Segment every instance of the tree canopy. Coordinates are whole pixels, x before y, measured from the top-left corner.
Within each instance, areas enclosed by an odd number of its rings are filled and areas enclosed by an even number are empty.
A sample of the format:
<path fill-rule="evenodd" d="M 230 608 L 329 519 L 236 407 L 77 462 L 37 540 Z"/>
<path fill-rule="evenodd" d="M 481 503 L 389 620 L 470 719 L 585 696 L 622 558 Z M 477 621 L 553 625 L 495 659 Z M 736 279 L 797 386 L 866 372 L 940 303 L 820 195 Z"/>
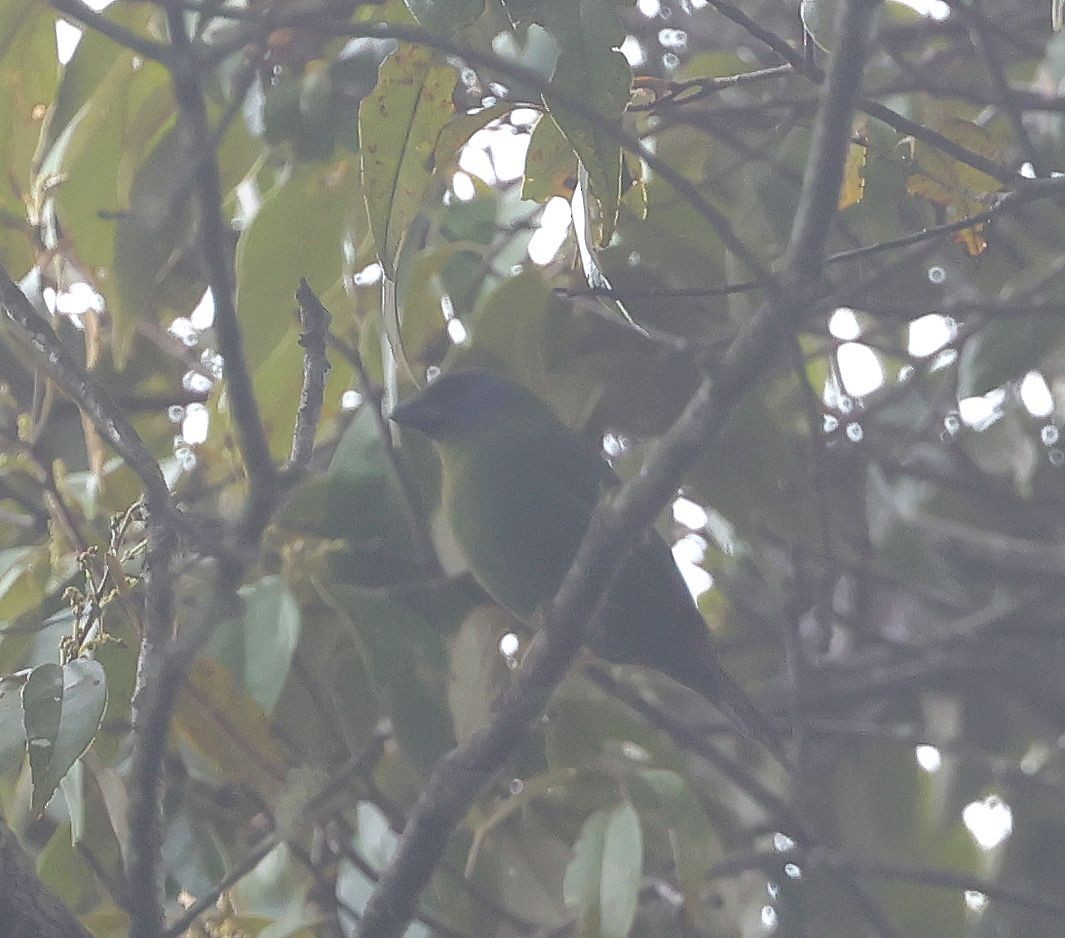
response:
<path fill-rule="evenodd" d="M 0 0 L 0 873 L 0 917 L 16 934 L 118 936 L 445 936 L 1013 938 L 1060 934 L 1065 913 L 1065 614 L 1065 292 L 1065 41 L 1058 2 L 858 0 L 112 0 Z M 560 593 L 529 622 L 517 622 L 477 585 L 440 514 L 440 469 L 427 439 L 389 425 L 387 411 L 442 371 L 486 367 L 529 389 L 611 463 L 622 484 L 607 488 Z M 632 549 L 652 526 L 668 541 L 727 670 L 780 732 L 790 758 L 781 766 L 700 698 L 659 674 L 579 654 L 589 621 Z"/>

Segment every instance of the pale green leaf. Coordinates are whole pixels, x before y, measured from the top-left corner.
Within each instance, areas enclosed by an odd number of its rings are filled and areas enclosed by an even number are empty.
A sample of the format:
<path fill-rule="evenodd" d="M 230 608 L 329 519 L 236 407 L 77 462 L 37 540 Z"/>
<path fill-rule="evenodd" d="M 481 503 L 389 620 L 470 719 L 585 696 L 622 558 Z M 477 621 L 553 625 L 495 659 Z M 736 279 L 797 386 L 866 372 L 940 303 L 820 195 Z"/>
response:
<path fill-rule="evenodd" d="M 76 659 L 61 668 L 54 664 L 45 664 L 35 668 L 23 689 L 24 720 L 33 781 L 33 812 L 39 815 L 48 803 L 60 781 L 93 740 L 99 727 L 107 700 L 106 683 L 103 669 L 97 662 L 86 659 Z"/>
<path fill-rule="evenodd" d="M 282 577 L 268 576 L 240 590 L 244 605 L 242 616 L 221 625 L 212 638 L 207 650 L 210 655 L 224 664 L 243 684 L 245 689 L 267 714 L 271 713 L 283 689 L 299 637 L 301 625 L 300 609 Z"/>
<path fill-rule="evenodd" d="M 341 161 L 329 164 L 307 163 L 297 165 L 289 178 L 267 194 L 257 215 L 240 238 L 236 256 L 237 313 L 244 332 L 245 356 L 255 371 L 283 344 L 296 325 L 295 291 L 302 276 L 320 296 L 340 278 L 345 222 L 357 197 L 357 174 L 352 163 Z M 297 365 L 295 372 L 297 394 L 301 371 Z"/>
<path fill-rule="evenodd" d="M 609 813 L 603 835 L 602 869 L 600 891 L 600 933 L 603 938 L 626 938 L 634 921 L 638 904 L 640 883 L 643 867 L 643 845 L 640 819 L 631 804 L 627 801 L 620 804 Z"/>

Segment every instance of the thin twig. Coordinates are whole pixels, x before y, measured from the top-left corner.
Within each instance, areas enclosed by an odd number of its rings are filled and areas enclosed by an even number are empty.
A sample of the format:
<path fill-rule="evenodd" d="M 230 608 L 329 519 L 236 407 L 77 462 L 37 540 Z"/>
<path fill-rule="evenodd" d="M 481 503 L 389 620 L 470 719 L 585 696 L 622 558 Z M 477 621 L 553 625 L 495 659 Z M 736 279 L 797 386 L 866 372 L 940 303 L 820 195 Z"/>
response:
<path fill-rule="evenodd" d="M 354 368 L 363 394 L 368 402 L 385 458 L 401 496 L 400 501 L 418 564 L 422 569 L 434 577 L 442 573 L 423 505 L 416 486 L 392 439 L 392 431 L 383 412 L 383 395 L 370 376 L 358 348 L 330 334 L 329 341 Z"/>
<path fill-rule="evenodd" d="M 296 294 L 303 329 L 298 342 L 305 349 L 303 381 L 293 436 L 289 467 L 298 471 L 305 471 L 311 458 L 323 404 L 326 379 L 330 366 L 326 353 L 329 328 L 332 317 L 305 280 L 301 278 Z"/>
<path fill-rule="evenodd" d="M 274 831 L 253 848 L 232 870 L 209 891 L 200 897 L 186 909 L 181 918 L 165 930 L 163 938 L 178 938 L 193 926 L 198 917 L 215 905 L 219 897 L 254 869 L 262 859 L 284 840 L 282 832 Z M 326 809 L 334 796 L 348 785 L 353 778 L 370 771 L 380 758 L 386 744 L 391 738 L 391 730 L 383 724 L 375 732 L 370 742 L 359 754 L 348 760 L 338 769 L 307 804 L 303 817 L 308 820 L 312 820 Z"/>

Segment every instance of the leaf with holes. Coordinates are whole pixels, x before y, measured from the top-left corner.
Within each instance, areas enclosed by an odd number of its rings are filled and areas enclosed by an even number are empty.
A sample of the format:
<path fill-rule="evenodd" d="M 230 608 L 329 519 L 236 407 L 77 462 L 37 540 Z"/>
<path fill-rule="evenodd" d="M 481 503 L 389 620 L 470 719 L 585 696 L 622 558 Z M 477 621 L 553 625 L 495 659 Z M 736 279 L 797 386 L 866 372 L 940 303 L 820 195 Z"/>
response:
<path fill-rule="evenodd" d="M 434 168 L 434 152 L 442 130 L 454 112 L 452 96 L 459 75 L 452 66 L 432 65 L 432 52 L 423 47 L 403 45 L 381 65 L 378 86 L 360 103 L 359 120 L 363 180 L 370 223 L 382 265 L 389 276 L 394 276 L 396 256 L 407 228 L 417 215 Z"/>

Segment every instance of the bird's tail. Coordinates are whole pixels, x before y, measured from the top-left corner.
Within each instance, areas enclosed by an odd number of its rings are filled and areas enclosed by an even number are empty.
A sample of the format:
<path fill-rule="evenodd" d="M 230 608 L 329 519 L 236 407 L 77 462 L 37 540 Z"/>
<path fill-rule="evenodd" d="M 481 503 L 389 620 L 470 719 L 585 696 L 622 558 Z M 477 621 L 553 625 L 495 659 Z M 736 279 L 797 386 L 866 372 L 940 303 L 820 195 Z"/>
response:
<path fill-rule="evenodd" d="M 700 664 L 696 673 L 681 682 L 705 697 L 744 734 L 762 744 L 782 766 L 790 771 L 792 767 L 788 752 L 781 737 L 769 720 L 754 704 L 740 685 L 721 667 L 711 661 Z"/>

